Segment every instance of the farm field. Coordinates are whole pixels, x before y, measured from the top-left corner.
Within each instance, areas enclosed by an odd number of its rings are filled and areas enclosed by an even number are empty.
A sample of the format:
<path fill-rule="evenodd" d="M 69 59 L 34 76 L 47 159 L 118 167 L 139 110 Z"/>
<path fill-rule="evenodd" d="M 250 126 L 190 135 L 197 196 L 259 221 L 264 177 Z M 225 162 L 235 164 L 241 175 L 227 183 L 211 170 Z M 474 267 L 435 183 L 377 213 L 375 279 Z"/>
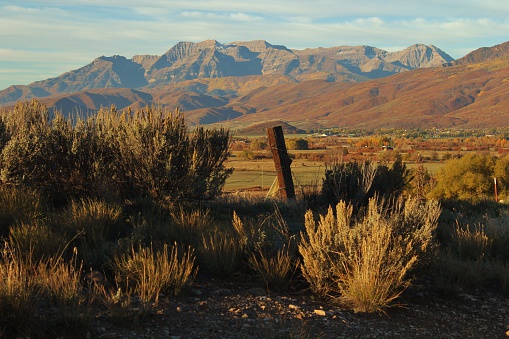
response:
<path fill-rule="evenodd" d="M 226 162 L 226 166 L 234 169 L 233 173 L 226 182 L 224 189 L 225 192 L 256 192 L 258 196 L 263 192 L 267 193 L 270 187 L 276 178 L 275 166 L 272 158 L 250 159 L 246 159 L 242 158 L 240 152 L 236 151 L 230 156 Z M 293 159 L 291 169 L 294 180 L 294 184 L 297 189 L 302 186 L 320 185 L 326 169 L 326 161 L 309 160 L 305 155 L 312 159 L 331 151 L 320 149 L 320 150 L 292 151 L 287 152 L 291 155 L 296 155 L 297 159 Z M 443 162 L 437 161 L 431 161 L 422 163 L 430 173 L 436 173 L 443 166 Z M 412 161 L 405 161 L 407 168 L 411 170 L 419 165 Z M 374 154 L 373 158 L 378 158 L 382 152 Z"/>

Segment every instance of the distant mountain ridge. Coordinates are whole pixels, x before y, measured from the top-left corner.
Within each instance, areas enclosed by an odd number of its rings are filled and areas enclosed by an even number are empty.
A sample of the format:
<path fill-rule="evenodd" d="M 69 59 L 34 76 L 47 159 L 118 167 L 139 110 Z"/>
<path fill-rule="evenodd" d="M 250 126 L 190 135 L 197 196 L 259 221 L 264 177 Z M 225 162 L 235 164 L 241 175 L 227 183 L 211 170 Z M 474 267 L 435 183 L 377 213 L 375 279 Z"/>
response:
<path fill-rule="evenodd" d="M 481 62 L 492 61 L 509 57 L 509 42 L 504 42 L 506 43 L 499 44 L 492 47 L 482 47 L 470 53 L 463 57 L 452 62 L 452 64 L 457 65 L 461 65 Z"/>
<path fill-rule="evenodd" d="M 65 73 L 58 77 L 35 82 L 27 86 L 12 86 L 0 92 L 0 105 L 10 107 L 17 101 L 37 98 L 49 108 L 66 113 L 95 111 L 113 104 L 119 109 L 139 110 L 151 104 L 172 110 L 177 107 L 184 111 L 188 124 L 226 124 L 236 130 L 269 121 L 284 122 L 301 129 L 343 127 L 368 129 L 377 128 L 407 128 L 446 127 L 471 128 L 509 125 L 509 43 L 479 49 L 455 61 L 436 47 L 418 44 L 409 47 L 402 51 L 392 53 L 370 46 L 346 46 L 293 50 L 263 41 L 237 42 L 221 44 L 213 39 L 199 43 L 181 42 L 161 56 L 141 55 L 128 59 L 122 56 L 102 57 L 79 69 Z"/>
<path fill-rule="evenodd" d="M 0 91 L 0 105 L 33 97 L 44 97 L 61 93 L 73 93 L 85 90 L 111 88 L 123 88 L 140 89 L 146 87 L 152 88 L 188 80 L 214 78 L 271 75 L 287 76 L 293 81 L 302 81 L 314 79 L 323 79 L 329 81 L 341 81 L 358 82 L 390 75 L 417 68 L 438 66 L 453 60 L 449 55 L 434 46 L 414 45 L 400 52 L 390 53 L 374 47 L 366 46 L 345 46 L 299 50 L 291 50 L 284 46 L 274 45 L 262 40 L 222 44 L 213 39 L 197 43 L 189 42 L 179 42 L 162 56 L 138 55 L 128 59 L 122 56 L 98 57 L 91 63 L 78 69 L 67 72 L 57 77 L 45 80 L 37 81 L 27 86 L 17 86 Z"/>

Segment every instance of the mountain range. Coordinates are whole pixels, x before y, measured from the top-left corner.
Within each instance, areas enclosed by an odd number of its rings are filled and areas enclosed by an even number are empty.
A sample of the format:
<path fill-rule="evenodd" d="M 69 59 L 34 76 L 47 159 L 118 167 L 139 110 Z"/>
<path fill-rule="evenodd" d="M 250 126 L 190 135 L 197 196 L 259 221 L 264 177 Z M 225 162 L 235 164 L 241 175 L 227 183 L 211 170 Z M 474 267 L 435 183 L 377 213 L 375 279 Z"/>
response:
<path fill-rule="evenodd" d="M 0 91 L 0 106 L 11 107 L 17 102 L 37 98 L 51 108 L 65 113 L 95 111 L 105 106 L 115 105 L 119 109 L 141 109 L 150 104 L 171 109 L 179 106 L 190 124 L 223 123 L 237 129 L 259 122 L 278 119 L 303 129 L 334 127 L 373 128 L 463 127 L 467 128 L 509 125 L 509 109 L 505 107 L 509 94 L 509 43 L 476 50 L 456 61 L 436 46 L 417 44 L 398 52 L 388 52 L 371 46 L 344 46 L 296 50 L 262 41 L 236 42 L 221 44 L 213 39 L 197 43 L 180 42 L 161 56 L 139 55 L 128 59 L 122 56 L 100 57 L 88 65 L 53 78 L 35 82 L 26 86 L 15 85 Z"/>

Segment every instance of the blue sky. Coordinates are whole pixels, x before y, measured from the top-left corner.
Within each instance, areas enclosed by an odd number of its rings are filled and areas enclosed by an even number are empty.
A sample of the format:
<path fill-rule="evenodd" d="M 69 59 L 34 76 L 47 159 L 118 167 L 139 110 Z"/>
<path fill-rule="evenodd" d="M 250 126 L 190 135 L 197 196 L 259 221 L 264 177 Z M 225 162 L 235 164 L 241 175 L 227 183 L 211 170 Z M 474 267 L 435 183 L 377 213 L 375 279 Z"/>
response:
<path fill-rule="evenodd" d="M 368 45 L 391 51 L 399 50 L 416 43 L 432 44 L 442 49 L 454 58 L 458 58 L 477 48 L 492 46 L 509 40 L 509 3 L 505 0 L 385 0 L 227 0 L 191 0 L 185 1 L 163 0 L 48 0 L 44 1 L 0 0 L 0 90 L 15 84 L 21 85 L 57 76 L 67 71 L 84 66 L 100 56 L 122 55 L 128 58 L 138 54 L 163 54 L 179 41 L 199 41 L 214 39 L 222 43 L 260 39 L 297 49 L 346 45 Z"/>

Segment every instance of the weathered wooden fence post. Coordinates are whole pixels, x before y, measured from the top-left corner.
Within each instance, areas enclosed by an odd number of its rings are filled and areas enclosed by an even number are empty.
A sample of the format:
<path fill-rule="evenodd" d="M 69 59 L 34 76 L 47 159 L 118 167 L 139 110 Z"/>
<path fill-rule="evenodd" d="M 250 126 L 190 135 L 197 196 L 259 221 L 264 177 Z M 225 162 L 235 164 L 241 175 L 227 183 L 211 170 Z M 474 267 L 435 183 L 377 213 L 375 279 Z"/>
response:
<path fill-rule="evenodd" d="M 289 158 L 286 147 L 283 133 L 282 126 L 275 126 L 267 129 L 269 143 L 272 153 L 276 169 L 280 196 L 287 199 L 295 199 L 295 193 L 291 171 L 290 167 L 292 160 Z"/>

